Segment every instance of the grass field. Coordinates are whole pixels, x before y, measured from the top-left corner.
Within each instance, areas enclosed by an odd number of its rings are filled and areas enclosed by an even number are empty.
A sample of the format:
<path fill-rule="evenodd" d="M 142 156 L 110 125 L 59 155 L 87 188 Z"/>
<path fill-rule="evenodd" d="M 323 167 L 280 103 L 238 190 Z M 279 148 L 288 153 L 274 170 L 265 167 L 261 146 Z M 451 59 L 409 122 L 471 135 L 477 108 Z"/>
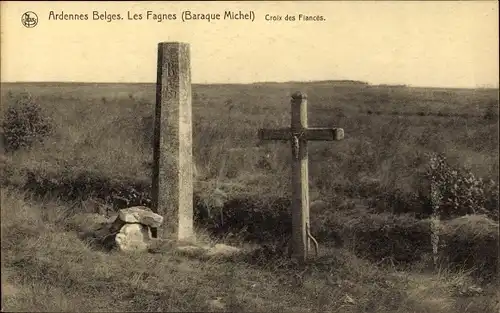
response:
<path fill-rule="evenodd" d="M 80 310 L 85 311 L 108 310 L 210 310 L 206 301 L 220 296 L 232 311 L 446 312 L 498 312 L 495 292 L 498 258 L 498 89 L 447 89 L 398 86 L 375 86 L 353 81 L 267 83 L 244 85 L 193 85 L 193 152 L 198 172 L 195 183 L 197 226 L 207 240 L 223 240 L 243 246 L 250 243 L 271 244 L 284 239 L 289 231 L 290 145 L 280 142 L 259 144 L 257 134 L 259 128 L 287 127 L 290 122 L 290 95 L 298 89 L 308 94 L 309 126 L 342 127 L 346 134 L 342 142 L 313 142 L 309 147 L 311 200 L 323 199 L 327 207 L 311 213 L 312 231 L 322 246 L 322 256 L 306 269 L 291 267 L 288 260 L 279 257 L 257 263 L 245 258 L 234 260 L 201 260 L 172 253 L 126 257 L 94 250 L 76 236 L 77 229 L 85 226 L 74 220 L 83 214 L 96 213 L 95 208 L 87 206 L 89 199 L 106 203 L 112 211 L 149 199 L 152 153 L 152 119 L 155 89 L 153 84 L 11 83 L 1 85 L 2 111 L 19 102 L 19 95 L 28 92 L 50 122 L 52 130 L 44 140 L 29 147 L 6 152 L 2 157 L 2 307 L 9 310 Z M 469 193 L 455 197 L 455 214 L 444 222 L 449 245 L 442 250 L 455 266 L 446 266 L 437 274 L 428 271 L 429 237 L 427 218 L 430 212 L 429 183 L 425 178 L 430 152 L 443 153 L 451 168 L 470 172 L 483 182 L 493 181 L 489 190 L 481 189 L 480 199 L 489 217 L 462 214 L 458 208 L 468 208 Z M 467 286 L 481 285 L 482 293 L 469 296 Z M 473 273 L 471 262 L 489 275 L 486 279 Z M 216 205 L 215 190 L 223 190 L 223 206 Z M 128 203 L 119 202 L 117 195 L 130 199 Z M 218 213 L 207 216 L 200 213 L 207 210 Z"/>

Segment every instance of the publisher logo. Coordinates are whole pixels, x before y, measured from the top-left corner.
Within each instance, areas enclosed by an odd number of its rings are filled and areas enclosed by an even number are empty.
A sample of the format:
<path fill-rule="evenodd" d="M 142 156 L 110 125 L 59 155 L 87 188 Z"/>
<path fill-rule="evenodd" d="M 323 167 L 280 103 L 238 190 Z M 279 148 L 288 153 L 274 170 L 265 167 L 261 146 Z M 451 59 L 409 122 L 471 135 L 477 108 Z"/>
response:
<path fill-rule="evenodd" d="M 35 27 L 38 23 L 38 17 L 35 13 L 31 11 L 27 11 L 22 15 L 21 20 L 22 24 L 27 28 L 31 28 Z"/>

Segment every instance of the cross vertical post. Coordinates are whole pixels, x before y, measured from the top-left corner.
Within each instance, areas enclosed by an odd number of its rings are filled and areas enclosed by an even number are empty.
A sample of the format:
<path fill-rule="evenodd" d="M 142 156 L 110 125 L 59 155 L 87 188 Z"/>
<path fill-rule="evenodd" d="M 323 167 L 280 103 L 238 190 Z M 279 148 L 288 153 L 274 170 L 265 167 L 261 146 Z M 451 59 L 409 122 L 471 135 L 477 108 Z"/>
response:
<path fill-rule="evenodd" d="M 191 84 L 190 51 L 188 44 L 176 42 L 163 42 L 158 44 L 156 99 L 154 125 L 153 163 L 152 192 L 153 211 L 163 216 L 165 222 L 161 229 L 152 229 L 153 237 L 166 239 L 173 236 L 178 240 L 188 240 L 193 239 L 193 183 L 192 150 L 192 107 Z"/>
<path fill-rule="evenodd" d="M 309 200 L 308 155 L 307 142 L 310 140 L 335 141 L 344 139 L 344 130 L 341 128 L 309 128 L 307 116 L 307 95 L 301 92 L 297 92 L 292 95 L 291 104 L 291 127 L 279 129 L 259 129 L 259 136 L 260 140 L 290 140 L 292 151 L 292 172 L 291 176 L 292 190 L 292 237 L 291 235 L 292 247 L 291 256 L 301 262 L 307 261 L 310 249 L 311 239 L 317 244 L 312 236 L 310 230 Z"/>
<path fill-rule="evenodd" d="M 293 257 L 305 261 L 310 247 L 310 238 L 308 238 L 309 216 L 309 193 L 308 170 L 308 157 L 307 140 L 305 133 L 308 126 L 307 119 L 307 96 L 299 92 L 292 95 L 291 104 L 291 119 L 292 149 L 293 153 L 292 164 L 292 236 Z"/>

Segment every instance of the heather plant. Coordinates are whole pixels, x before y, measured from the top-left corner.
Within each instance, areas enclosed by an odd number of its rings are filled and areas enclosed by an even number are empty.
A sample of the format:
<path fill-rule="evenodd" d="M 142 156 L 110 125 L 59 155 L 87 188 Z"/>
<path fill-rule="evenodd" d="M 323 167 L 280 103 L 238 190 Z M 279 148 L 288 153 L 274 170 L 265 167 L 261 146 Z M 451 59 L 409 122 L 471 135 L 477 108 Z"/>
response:
<path fill-rule="evenodd" d="M 14 151 L 21 148 L 28 148 L 37 142 L 41 142 L 47 136 L 51 133 L 52 129 L 51 120 L 43 112 L 41 107 L 29 93 L 23 93 L 17 96 L 9 94 L 7 100 L 9 104 L 5 112 L 2 125 L 4 133 L 4 144 L 6 151 Z"/>
<path fill-rule="evenodd" d="M 475 176 L 469 169 L 455 167 L 449 164 L 446 158 L 443 154 L 435 154 L 431 156 L 430 167 L 426 174 L 427 178 L 431 185 L 431 201 L 432 199 L 432 194 L 440 196 L 433 200 L 439 202 L 439 211 L 435 212 L 441 218 L 447 219 L 462 216 L 469 214 L 484 214 L 497 220 L 498 216 L 496 205 L 498 201 L 498 186 L 496 182 L 492 180 L 487 181 Z"/>

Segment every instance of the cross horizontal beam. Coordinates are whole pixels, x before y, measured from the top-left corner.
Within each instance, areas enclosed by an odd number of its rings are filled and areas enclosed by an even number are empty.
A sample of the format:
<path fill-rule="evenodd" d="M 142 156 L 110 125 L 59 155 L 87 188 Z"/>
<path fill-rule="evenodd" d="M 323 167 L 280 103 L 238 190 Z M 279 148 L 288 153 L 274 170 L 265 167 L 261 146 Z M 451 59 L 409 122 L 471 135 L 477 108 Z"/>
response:
<path fill-rule="evenodd" d="M 341 128 L 307 128 L 298 133 L 299 137 L 302 132 L 305 136 L 304 140 L 305 139 L 309 141 L 338 141 L 344 139 L 344 130 Z M 283 128 L 279 129 L 259 129 L 259 140 L 290 140 L 291 136 L 294 134 L 290 128 Z"/>

